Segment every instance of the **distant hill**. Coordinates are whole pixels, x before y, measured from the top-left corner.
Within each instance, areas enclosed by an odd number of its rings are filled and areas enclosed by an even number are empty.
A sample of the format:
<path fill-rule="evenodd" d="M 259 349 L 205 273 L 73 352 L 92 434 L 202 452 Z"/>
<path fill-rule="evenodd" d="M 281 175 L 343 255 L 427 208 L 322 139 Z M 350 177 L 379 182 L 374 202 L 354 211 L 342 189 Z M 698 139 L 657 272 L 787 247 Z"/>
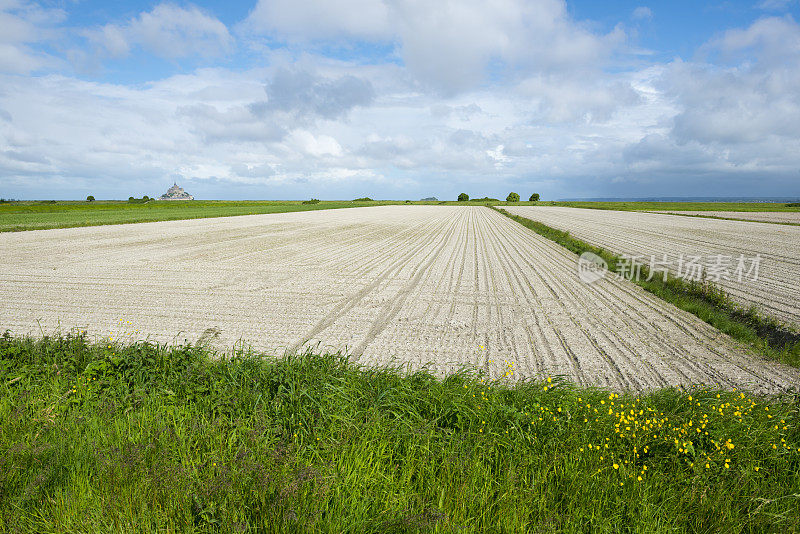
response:
<path fill-rule="evenodd" d="M 421 201 L 438 201 L 438 198 L 434 197 L 429 197 L 421 199 Z"/>

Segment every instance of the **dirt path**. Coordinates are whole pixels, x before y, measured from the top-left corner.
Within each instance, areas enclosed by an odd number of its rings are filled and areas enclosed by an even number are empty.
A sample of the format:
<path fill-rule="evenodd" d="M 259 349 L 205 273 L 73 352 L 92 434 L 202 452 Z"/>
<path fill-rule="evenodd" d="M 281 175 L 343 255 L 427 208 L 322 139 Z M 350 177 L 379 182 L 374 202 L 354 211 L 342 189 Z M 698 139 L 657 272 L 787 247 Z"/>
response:
<path fill-rule="evenodd" d="M 564 374 L 580 384 L 637 390 L 698 382 L 770 392 L 794 386 L 800 377 L 798 370 L 755 359 L 738 344 L 691 315 L 678 310 L 626 281 L 606 280 L 587 286 L 576 275 L 576 256 L 488 208 L 396 206 L 0 234 L 0 254 L 4 258 L 0 282 L 0 327 L 18 334 L 47 332 L 81 326 L 94 335 L 119 337 L 138 329 L 158 342 L 195 341 L 206 332 L 218 331 L 217 346 L 229 347 L 240 338 L 260 349 L 278 352 L 313 345 L 346 350 L 362 364 L 394 364 L 446 373 L 465 365 L 482 368 L 492 377 L 522 378 Z"/>
<path fill-rule="evenodd" d="M 671 271 L 677 273 L 678 257 L 699 256 L 704 264 L 719 255 L 730 257 L 728 279 L 721 277 L 717 282 L 736 301 L 746 307 L 755 306 L 764 313 L 791 324 L 800 325 L 800 227 L 659 214 L 557 207 L 506 207 L 510 212 L 568 232 L 573 236 L 619 254 L 640 255 L 647 264 L 653 254 L 660 261 L 665 253 L 672 262 Z M 741 283 L 734 274 L 740 255 L 744 255 L 746 270 L 752 266 L 751 259 L 760 254 L 760 261 L 757 279 L 743 275 Z"/>

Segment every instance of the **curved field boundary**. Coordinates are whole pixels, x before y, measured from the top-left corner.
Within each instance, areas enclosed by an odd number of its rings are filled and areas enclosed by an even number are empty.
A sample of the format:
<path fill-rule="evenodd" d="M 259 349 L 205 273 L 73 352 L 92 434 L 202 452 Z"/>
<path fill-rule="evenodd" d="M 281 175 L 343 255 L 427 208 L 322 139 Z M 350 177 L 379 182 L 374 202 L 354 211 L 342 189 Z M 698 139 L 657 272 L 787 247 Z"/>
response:
<path fill-rule="evenodd" d="M 762 222 L 776 224 L 800 225 L 800 212 L 751 212 L 729 211 L 680 211 L 658 210 L 648 210 L 649 213 L 656 213 L 710 218 L 719 219 Z"/>
<path fill-rule="evenodd" d="M 669 386 L 703 383 L 768 392 L 794 389 L 800 375 L 797 369 L 762 360 L 724 334 L 625 280 L 608 279 L 586 286 L 576 275 L 577 256 L 488 208 L 397 206 L 16 233 L 0 234 L 0 251 L 6 261 L 0 279 L 0 327 L 21 335 L 83 326 L 92 334 L 123 339 L 140 331 L 161 342 L 208 341 L 227 348 L 238 340 L 272 353 L 312 346 L 347 351 L 355 361 L 368 365 L 397 365 L 411 370 L 427 368 L 445 375 L 466 366 L 479 368 L 492 378 L 520 379 L 560 374 L 580 385 L 639 391 Z"/>

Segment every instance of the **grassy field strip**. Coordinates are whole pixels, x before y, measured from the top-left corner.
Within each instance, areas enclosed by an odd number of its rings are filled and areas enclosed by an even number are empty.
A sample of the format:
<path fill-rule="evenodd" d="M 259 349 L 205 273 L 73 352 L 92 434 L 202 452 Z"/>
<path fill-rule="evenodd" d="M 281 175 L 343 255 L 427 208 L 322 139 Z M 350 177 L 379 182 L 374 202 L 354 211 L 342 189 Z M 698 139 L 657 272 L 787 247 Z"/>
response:
<path fill-rule="evenodd" d="M 649 213 L 657 213 L 712 218 L 736 220 L 764 222 L 776 224 L 800 225 L 800 212 L 763 212 L 729 211 L 675 211 L 653 210 Z"/>
<path fill-rule="evenodd" d="M 406 204 L 421 205 L 482 205 L 486 202 L 475 199 L 467 202 L 445 201 L 278 201 L 206 201 L 200 200 L 185 202 L 153 201 L 146 202 L 106 201 L 26 201 L 0 202 L 0 232 L 76 227 L 232 216 L 373 206 Z M 770 203 L 623 202 L 542 202 L 538 205 L 559 205 L 597 209 L 642 210 L 703 210 L 754 211 L 800 213 L 800 207 L 788 207 L 784 204 Z M 498 205 L 536 205 L 527 201 L 509 204 L 498 201 Z"/>
<path fill-rule="evenodd" d="M 197 347 L 164 348 L 142 343 L 90 343 L 82 336 L 34 340 L 0 336 L 0 531 L 9 532 L 460 532 L 797 532 L 800 528 L 800 411 L 796 399 L 764 399 L 739 391 L 665 389 L 643 396 L 577 388 L 553 378 L 509 387 L 486 380 L 479 372 L 454 374 L 441 381 L 424 372 L 408 376 L 389 370 L 360 369 L 336 355 L 308 355 L 279 359 L 244 353 L 223 361 Z"/>
<path fill-rule="evenodd" d="M 576 277 L 576 255 L 486 207 L 390 206 L 382 207 L 70 229 L 0 234 L 0 253 L 6 260 L 0 278 L 0 329 L 10 328 L 15 334 L 39 334 L 82 326 L 92 335 L 126 339 L 144 334 L 160 342 L 204 340 L 224 349 L 241 340 L 273 354 L 308 346 L 348 351 L 357 362 L 372 365 L 400 365 L 447 374 L 465 366 L 482 368 L 489 378 L 517 379 L 561 375 L 579 384 L 638 391 L 697 382 L 769 392 L 795 387 L 799 370 L 754 359 L 748 350 L 694 316 L 676 308 L 627 281 L 609 279 L 588 287 Z"/>
<path fill-rule="evenodd" d="M 324 201 L 313 203 L 298 201 L 156 201 L 144 203 L 131 203 L 119 201 L 99 201 L 93 202 L 61 201 L 57 202 L 20 202 L 0 203 L 0 232 L 20 231 L 148 222 L 291 212 L 397 204 L 404 203 L 395 201 L 363 202 L 339 201 Z"/>
<path fill-rule="evenodd" d="M 575 237 L 604 248 L 615 254 L 641 255 L 648 264 L 652 254 L 660 261 L 666 253 L 672 261 L 671 270 L 675 273 L 678 257 L 701 256 L 703 264 L 717 255 L 733 256 L 729 270 L 733 271 L 740 253 L 749 258 L 759 254 L 761 258 L 757 281 L 720 280 L 719 284 L 734 301 L 746 307 L 755 306 L 761 312 L 793 325 L 800 324 L 800 248 L 800 228 L 782 225 L 766 225 L 741 222 L 646 213 L 620 212 L 553 207 L 504 207 L 507 211 L 570 233 Z"/>

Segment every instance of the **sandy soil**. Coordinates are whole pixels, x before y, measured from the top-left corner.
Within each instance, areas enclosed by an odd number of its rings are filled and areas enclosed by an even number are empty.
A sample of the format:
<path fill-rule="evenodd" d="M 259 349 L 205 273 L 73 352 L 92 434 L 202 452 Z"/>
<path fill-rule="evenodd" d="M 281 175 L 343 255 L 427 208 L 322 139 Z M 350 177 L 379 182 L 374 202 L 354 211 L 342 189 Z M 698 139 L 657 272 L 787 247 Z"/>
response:
<path fill-rule="evenodd" d="M 161 342 L 195 341 L 205 333 L 218 332 L 214 344 L 226 348 L 241 339 L 259 349 L 278 352 L 316 345 L 348 351 L 360 364 L 401 365 L 411 369 L 426 367 L 442 374 L 466 365 L 483 369 L 492 377 L 524 378 L 563 374 L 580 384 L 637 390 L 699 382 L 769 392 L 794 387 L 800 377 L 799 370 L 756 359 L 737 343 L 691 315 L 678 310 L 626 281 L 604 280 L 588 286 L 577 279 L 575 255 L 497 213 L 482 207 L 394 206 L 0 234 L 0 253 L 4 259 L 0 282 L 0 329 L 10 328 L 15 334 L 47 332 L 79 326 L 95 335 L 119 337 L 136 329 Z"/>
<path fill-rule="evenodd" d="M 668 259 L 676 259 L 680 254 L 701 256 L 704 262 L 717 255 L 732 256 L 730 272 L 734 270 L 740 254 L 749 259 L 759 253 L 761 257 L 757 281 L 745 278 L 740 282 L 730 274 L 729 280 L 720 279 L 718 283 L 729 293 L 734 300 L 747 307 L 754 305 L 763 312 L 791 324 L 800 324 L 800 227 L 692 217 L 680 217 L 659 214 L 556 207 L 507 207 L 510 212 L 569 232 L 575 237 L 600 246 L 619 254 L 640 255 L 649 263 L 651 255 L 661 258 L 668 253 Z M 677 262 L 671 271 L 676 272 Z"/>
<path fill-rule="evenodd" d="M 680 215 L 694 215 L 736 219 L 743 219 L 763 222 L 780 223 L 793 223 L 800 224 L 800 212 L 748 212 L 726 211 L 663 211 L 657 210 L 650 213 L 662 213 Z"/>

